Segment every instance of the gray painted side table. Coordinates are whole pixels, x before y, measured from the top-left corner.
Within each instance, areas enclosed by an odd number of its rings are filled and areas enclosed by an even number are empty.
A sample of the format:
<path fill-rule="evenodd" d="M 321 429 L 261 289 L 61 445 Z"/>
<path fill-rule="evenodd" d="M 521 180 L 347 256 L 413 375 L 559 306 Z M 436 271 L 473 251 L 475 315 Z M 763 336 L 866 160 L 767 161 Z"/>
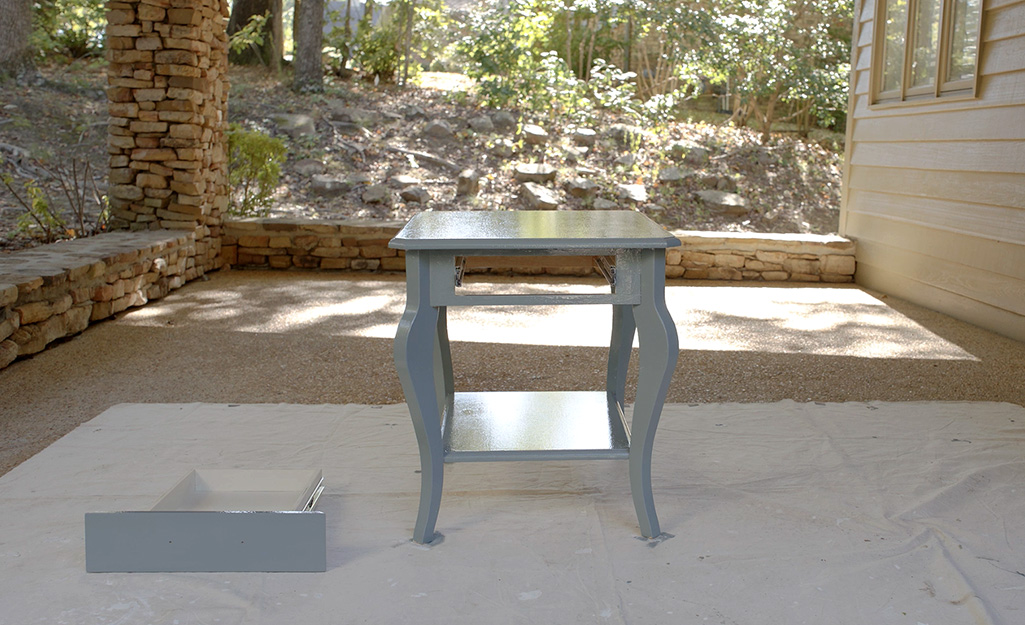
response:
<path fill-rule="evenodd" d="M 598 459 L 628 459 L 632 495 L 643 537 L 660 535 L 651 488 L 651 455 L 655 433 L 678 354 L 677 332 L 665 304 L 665 248 L 679 245 L 679 241 L 637 211 L 509 211 L 505 212 L 429 212 L 416 215 L 389 244 L 406 252 L 407 301 L 394 344 L 395 361 L 418 441 L 422 473 L 420 504 L 413 539 L 421 544 L 433 541 L 442 492 L 444 463 L 466 461 Z M 613 321 L 605 392 L 455 393 L 446 317 L 448 306 L 497 305 L 563 305 L 570 304 L 611 304 Z M 608 294 L 461 294 L 462 271 L 468 260 L 510 256 L 569 256 L 586 261 L 589 256 L 612 286 Z M 628 425 L 624 411 L 626 377 L 635 330 L 639 341 L 639 370 L 632 419 Z"/>

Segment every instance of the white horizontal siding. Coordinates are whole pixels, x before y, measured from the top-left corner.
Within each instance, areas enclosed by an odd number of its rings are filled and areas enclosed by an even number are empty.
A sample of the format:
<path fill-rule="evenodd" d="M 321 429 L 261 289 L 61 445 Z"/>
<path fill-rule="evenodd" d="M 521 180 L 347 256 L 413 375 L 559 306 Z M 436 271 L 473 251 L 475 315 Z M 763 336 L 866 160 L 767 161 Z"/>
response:
<path fill-rule="evenodd" d="M 873 190 L 863 191 L 851 188 L 851 201 L 857 205 L 859 210 L 851 214 L 851 218 L 858 215 L 868 218 L 877 217 L 909 224 L 927 224 L 930 228 L 990 241 L 1014 244 L 1025 239 L 1025 223 L 1021 209 L 941 199 Z M 871 220 L 856 223 L 848 219 L 848 229 L 861 228 L 861 238 L 878 236 L 878 231 L 872 228 Z M 1025 271 L 1025 246 L 1021 246 L 1021 252 L 1013 255 L 1018 265 L 1017 273 Z M 1017 274 L 1006 266 L 998 267 L 993 268 L 1012 276 Z M 919 241 L 909 238 L 907 243 L 912 246 L 918 245 Z M 987 254 L 973 250 L 980 258 L 988 258 Z M 944 247 L 949 245 L 949 237 L 944 237 Z M 922 244 L 922 250 L 927 249 L 932 243 Z M 1018 277 L 1025 280 L 1025 272 Z M 901 231 L 910 234 L 905 227 Z M 938 238 L 936 232 L 931 237 Z M 966 264 L 972 263 L 966 259 Z"/>
<path fill-rule="evenodd" d="M 858 283 L 907 299 L 1025 341 L 1025 0 L 987 1 L 976 99 L 935 99 L 892 106 L 871 106 L 869 101 L 873 14 L 865 6 L 875 0 L 864 0 L 855 35 L 853 91 L 845 169 L 845 190 L 841 216 L 841 233 L 858 241 Z"/>

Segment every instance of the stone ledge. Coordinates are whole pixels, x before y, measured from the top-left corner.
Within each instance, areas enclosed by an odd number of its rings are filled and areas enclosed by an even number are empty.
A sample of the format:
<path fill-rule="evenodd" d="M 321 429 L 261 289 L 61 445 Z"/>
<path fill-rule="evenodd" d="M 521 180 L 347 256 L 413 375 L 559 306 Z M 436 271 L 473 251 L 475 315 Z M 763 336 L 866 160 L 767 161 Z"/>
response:
<path fill-rule="evenodd" d="M 19 357 L 35 354 L 56 340 L 81 332 L 91 323 L 159 298 L 204 274 L 207 255 L 219 253 L 212 266 L 225 264 L 297 270 L 405 271 L 404 252 L 387 247 L 404 223 L 337 220 L 248 219 L 224 223 L 219 249 L 191 232 L 161 230 L 114 232 L 0 256 L 0 370 Z M 666 277 L 702 280 L 821 282 L 852 282 L 856 267 L 854 242 L 835 236 L 803 235 L 760 235 L 713 232 L 677 231 L 682 247 L 668 249 Z M 594 270 L 579 265 L 551 266 L 525 262 L 524 266 L 471 268 L 467 271 L 525 275 L 590 275 Z"/>
<path fill-rule="evenodd" d="M 164 231 L 108 232 L 94 237 L 52 244 L 0 256 L 0 369 L 20 357 L 37 353 L 54 341 L 83 331 L 90 323 L 104 319 L 124 310 L 161 297 L 203 274 L 204 268 L 196 263 L 197 245 L 194 233 Z"/>
<path fill-rule="evenodd" d="M 855 271 L 855 242 L 833 235 L 763 234 L 688 231 L 673 231 L 681 241 L 681 247 L 667 250 L 667 277 L 689 279 L 852 283 Z M 405 271 L 404 253 L 387 247 L 387 242 L 404 226 L 403 222 L 386 222 L 331 220 L 248 219 L 225 222 L 221 261 L 232 265 L 284 269 L 361 270 Z M 518 266 L 467 269 L 471 272 L 526 275 L 590 275 L 594 270 L 583 267 L 546 267 L 532 263 Z"/>

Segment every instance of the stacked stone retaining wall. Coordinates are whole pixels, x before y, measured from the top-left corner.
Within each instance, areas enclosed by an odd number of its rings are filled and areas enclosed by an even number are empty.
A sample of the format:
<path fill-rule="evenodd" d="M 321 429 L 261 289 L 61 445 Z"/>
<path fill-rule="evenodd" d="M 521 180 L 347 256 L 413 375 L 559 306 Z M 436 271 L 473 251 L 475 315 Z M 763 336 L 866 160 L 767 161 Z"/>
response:
<path fill-rule="evenodd" d="M 35 354 L 59 339 L 77 334 L 94 322 L 102 320 L 131 307 L 140 306 L 160 297 L 203 274 L 203 266 L 196 263 L 196 244 L 194 233 L 156 231 L 152 232 L 119 232 L 50 245 L 0 256 L 0 368 L 5 367 L 19 357 Z"/>
<path fill-rule="evenodd" d="M 666 275 L 670 278 L 725 280 L 743 280 L 844 283 L 853 281 L 855 269 L 855 243 L 839 236 L 790 234 L 740 234 L 716 232 L 680 231 L 674 233 L 681 241 L 681 247 L 668 249 Z M 253 266 L 280 269 L 335 269 L 404 271 L 404 254 L 387 246 L 389 240 L 402 228 L 402 223 L 312 220 L 249 219 L 227 222 L 222 248 L 224 262 L 241 267 Z M 525 264 L 520 266 L 507 266 L 475 269 L 497 273 L 571 275 L 590 275 L 590 268 Z"/>
<path fill-rule="evenodd" d="M 91 238 L 53 244 L 0 256 L 0 369 L 19 357 L 35 354 L 57 340 L 83 331 L 89 324 L 157 298 L 204 274 L 208 267 L 203 258 L 206 247 L 192 232 L 164 231 L 112 232 Z M 218 264 L 288 270 L 405 271 L 404 252 L 387 247 L 389 240 L 401 229 L 402 223 L 252 219 L 226 223 Z M 666 277 L 690 279 L 807 282 L 853 282 L 855 243 L 839 237 L 808 235 L 761 235 L 676 231 L 682 245 L 667 251 Z M 588 275 L 594 270 L 587 266 L 532 263 L 526 258 L 520 265 L 505 267 L 476 267 L 468 271 L 521 274 Z"/>

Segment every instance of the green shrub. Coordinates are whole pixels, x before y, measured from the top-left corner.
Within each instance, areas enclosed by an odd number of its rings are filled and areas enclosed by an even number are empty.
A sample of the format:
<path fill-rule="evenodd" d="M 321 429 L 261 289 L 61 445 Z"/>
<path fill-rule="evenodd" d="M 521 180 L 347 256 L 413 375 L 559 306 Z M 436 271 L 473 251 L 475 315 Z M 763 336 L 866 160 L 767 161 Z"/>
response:
<path fill-rule="evenodd" d="M 102 0 L 35 0 L 33 12 L 34 29 L 30 36 L 33 47 L 42 58 L 49 59 L 63 55 L 72 58 L 79 58 L 102 53 L 104 46 L 106 19 L 106 2 Z"/>
<path fill-rule="evenodd" d="M 369 29 L 360 31 L 357 36 L 356 60 L 362 69 L 368 74 L 387 82 L 394 81 L 400 67 L 402 58 L 399 49 L 399 39 L 400 33 L 394 26 L 385 28 Z"/>
<path fill-rule="evenodd" d="M 280 179 L 281 165 L 284 160 L 287 149 L 285 142 L 257 131 L 246 130 L 237 124 L 231 124 L 228 133 L 229 173 L 230 199 L 228 214 L 242 217 L 265 216 L 269 211 L 272 201 L 272 195 Z"/>

